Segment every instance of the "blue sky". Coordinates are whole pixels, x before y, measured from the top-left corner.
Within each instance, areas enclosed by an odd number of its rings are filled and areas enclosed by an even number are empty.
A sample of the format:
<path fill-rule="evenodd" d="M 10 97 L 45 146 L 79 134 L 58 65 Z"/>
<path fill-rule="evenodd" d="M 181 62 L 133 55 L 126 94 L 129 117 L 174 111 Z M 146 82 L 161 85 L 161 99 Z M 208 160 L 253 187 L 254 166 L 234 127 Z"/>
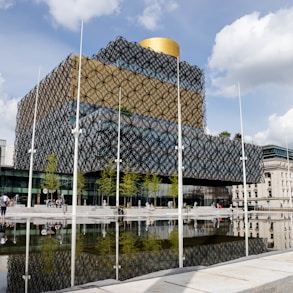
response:
<path fill-rule="evenodd" d="M 128 40 L 138 42 L 149 37 L 165 37 L 173 39 L 180 45 L 182 59 L 205 70 L 207 132 L 216 135 L 223 131 L 229 131 L 233 137 L 235 133 L 240 132 L 239 104 L 237 84 L 240 83 L 242 105 L 244 140 L 260 145 L 275 144 L 286 147 L 286 137 L 289 147 L 293 149 L 293 0 L 121 0 L 0 0 L 0 139 L 6 139 L 8 146 L 14 144 L 14 133 L 16 122 L 17 102 L 37 84 L 39 67 L 43 78 L 71 53 L 79 53 L 80 31 L 80 22 L 84 20 L 83 55 L 90 56 L 120 35 Z"/>

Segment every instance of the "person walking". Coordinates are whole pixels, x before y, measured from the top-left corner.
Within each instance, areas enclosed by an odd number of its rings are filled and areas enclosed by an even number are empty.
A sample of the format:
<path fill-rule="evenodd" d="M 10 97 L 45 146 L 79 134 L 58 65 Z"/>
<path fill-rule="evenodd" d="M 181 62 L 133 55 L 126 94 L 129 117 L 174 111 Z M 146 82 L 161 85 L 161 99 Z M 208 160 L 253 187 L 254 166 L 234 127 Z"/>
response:
<path fill-rule="evenodd" d="M 0 198 L 1 215 L 1 220 L 4 224 L 5 220 L 6 210 L 9 203 L 9 199 L 7 195 L 3 194 Z"/>

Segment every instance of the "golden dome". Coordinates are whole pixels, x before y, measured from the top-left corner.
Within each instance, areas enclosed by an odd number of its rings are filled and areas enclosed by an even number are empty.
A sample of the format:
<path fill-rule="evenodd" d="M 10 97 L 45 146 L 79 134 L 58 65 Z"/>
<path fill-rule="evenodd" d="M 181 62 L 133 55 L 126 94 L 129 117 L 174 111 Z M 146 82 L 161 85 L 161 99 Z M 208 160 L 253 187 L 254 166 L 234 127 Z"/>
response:
<path fill-rule="evenodd" d="M 162 53 L 176 57 L 179 57 L 180 55 L 180 49 L 179 45 L 175 41 L 171 39 L 165 38 L 155 37 L 157 38 L 151 38 L 143 40 L 140 42 L 139 43 L 142 47 L 149 48 L 159 53 Z"/>

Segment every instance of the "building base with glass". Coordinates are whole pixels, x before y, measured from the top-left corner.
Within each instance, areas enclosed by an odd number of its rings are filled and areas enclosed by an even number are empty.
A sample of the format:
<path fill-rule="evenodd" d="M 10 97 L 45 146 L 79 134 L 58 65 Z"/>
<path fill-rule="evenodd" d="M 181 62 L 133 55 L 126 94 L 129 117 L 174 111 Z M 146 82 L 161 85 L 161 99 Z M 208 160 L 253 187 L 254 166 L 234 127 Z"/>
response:
<path fill-rule="evenodd" d="M 119 92 L 121 88 L 121 137 L 120 141 L 121 173 L 128 164 L 132 172 L 142 174 L 155 173 L 162 177 L 164 183 L 168 183 L 170 177 L 177 171 L 178 119 L 178 82 L 179 80 L 182 120 L 183 162 L 183 186 L 197 186 L 222 187 L 243 182 L 241 141 L 215 136 L 208 135 L 204 132 L 205 118 L 204 74 L 200 68 L 181 61 L 177 67 L 179 50 L 174 41 L 158 38 L 154 40 L 155 44 L 164 44 L 157 47 L 150 42 L 133 43 L 119 37 L 90 58 L 83 57 L 81 65 L 80 104 L 80 127 L 82 131 L 79 137 L 79 170 L 89 176 L 98 177 L 98 173 L 106 168 L 109 162 L 116 159 L 117 151 Z M 79 59 L 77 55 L 71 55 L 39 83 L 38 105 L 36 121 L 35 144 L 36 150 L 33 169 L 40 172 L 44 169 L 47 156 L 54 154 L 58 157 L 57 172 L 61 174 L 73 174 L 74 138 L 72 131 L 75 125 Z M 35 104 L 37 85 L 18 104 L 15 150 L 15 168 L 28 171 L 30 160 L 28 152 L 31 146 L 33 119 L 32 110 Z M 260 181 L 262 176 L 262 148 L 252 144 L 245 144 L 247 182 L 255 183 Z"/>

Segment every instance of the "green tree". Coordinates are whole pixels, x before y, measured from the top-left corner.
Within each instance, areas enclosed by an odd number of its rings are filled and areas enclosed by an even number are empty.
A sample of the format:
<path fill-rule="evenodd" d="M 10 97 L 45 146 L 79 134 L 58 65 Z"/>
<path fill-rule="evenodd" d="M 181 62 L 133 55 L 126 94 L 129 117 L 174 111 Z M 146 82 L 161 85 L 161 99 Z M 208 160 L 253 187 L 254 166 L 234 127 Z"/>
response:
<path fill-rule="evenodd" d="M 241 140 L 242 139 L 242 135 L 240 133 L 236 133 L 234 137 L 234 140 Z"/>
<path fill-rule="evenodd" d="M 102 196 L 106 196 L 108 205 L 109 205 L 109 197 L 115 195 L 115 177 L 116 179 L 114 168 L 114 164 L 113 162 L 109 162 L 107 168 L 102 171 L 101 173 L 101 177 L 96 180 L 96 183 L 99 185 L 98 190 Z"/>
<path fill-rule="evenodd" d="M 231 134 L 231 133 L 227 131 L 224 131 L 220 133 L 219 136 L 222 137 L 230 138 Z"/>
<path fill-rule="evenodd" d="M 121 193 L 124 197 L 124 206 L 126 206 L 126 198 L 129 197 L 130 197 L 131 204 L 132 206 L 132 198 L 138 191 L 137 183 L 140 177 L 139 174 L 131 172 L 130 173 L 130 168 L 128 164 L 125 169 L 124 174 L 122 178 L 122 182 L 120 184 L 120 189 Z"/>
<path fill-rule="evenodd" d="M 95 248 L 96 250 L 98 255 L 104 257 L 102 258 L 108 261 L 97 263 L 96 265 L 96 269 L 101 270 L 109 270 L 113 269 L 113 256 L 115 255 L 116 249 L 116 242 L 115 233 L 113 232 L 109 232 L 109 231 L 102 236 L 97 237 L 97 245 L 96 243 Z"/>
<path fill-rule="evenodd" d="M 169 242 L 170 242 L 171 248 L 175 250 L 175 253 L 179 252 L 178 251 L 179 244 L 178 239 L 179 235 L 178 237 L 178 230 L 174 230 L 172 231 L 171 231 L 168 238 Z"/>
<path fill-rule="evenodd" d="M 150 192 L 150 191 L 149 187 L 151 179 L 150 178 L 150 174 L 151 173 L 147 172 L 144 178 L 144 180 L 143 184 L 144 190 L 146 194 L 146 201 L 147 203 L 149 198 Z"/>
<path fill-rule="evenodd" d="M 56 257 L 56 255 L 55 254 L 59 247 L 58 242 L 58 240 L 54 238 L 50 236 L 50 234 L 42 238 L 41 239 L 41 257 L 43 261 L 44 265 L 42 272 L 45 274 L 49 274 L 53 271 L 54 267 L 54 257 Z"/>
<path fill-rule="evenodd" d="M 162 181 L 162 180 L 156 173 L 151 175 L 148 173 L 147 173 L 144 179 L 144 186 L 146 193 L 147 196 L 146 199 L 148 203 L 148 199 L 149 195 L 154 195 L 154 205 L 156 208 L 157 202 L 157 196 L 161 189 L 160 190 L 160 185 Z"/>
<path fill-rule="evenodd" d="M 169 177 L 171 184 L 169 186 L 168 191 L 168 195 L 172 197 L 173 199 L 173 206 L 176 207 L 176 200 L 174 199 L 178 198 L 178 177 L 177 172 L 174 172 L 172 177 Z"/>
<path fill-rule="evenodd" d="M 137 252 L 138 250 L 137 246 L 138 238 L 133 232 L 123 232 L 120 236 L 119 242 L 122 248 L 121 249 L 122 253 L 127 254 L 132 254 Z"/>
<path fill-rule="evenodd" d="M 58 176 L 55 173 L 57 165 L 57 160 L 58 162 L 56 155 L 50 155 L 46 157 L 47 164 L 44 170 L 45 174 L 43 183 L 41 184 L 41 188 L 43 189 L 47 189 L 51 196 L 51 203 L 53 200 L 53 193 L 60 188 L 60 180 Z M 47 201 L 48 199 L 48 194 L 47 196 Z"/>
<path fill-rule="evenodd" d="M 77 189 L 78 201 L 78 205 L 81 205 L 81 196 L 85 186 L 85 178 L 83 173 L 82 172 L 78 172 L 77 181 Z"/>
<path fill-rule="evenodd" d="M 161 249 L 162 247 L 162 242 L 157 235 L 151 235 L 147 234 L 146 239 L 143 240 L 143 245 L 144 251 L 157 251 Z"/>
<path fill-rule="evenodd" d="M 97 249 L 98 254 L 104 257 L 115 253 L 115 236 L 113 233 L 109 232 L 108 232 L 103 236 L 101 236 L 97 237 L 97 243 L 95 246 L 96 251 Z"/>
<path fill-rule="evenodd" d="M 131 117 L 129 116 L 133 116 L 131 115 L 133 114 L 131 110 L 124 106 L 122 106 L 121 109 L 121 114 Z"/>

